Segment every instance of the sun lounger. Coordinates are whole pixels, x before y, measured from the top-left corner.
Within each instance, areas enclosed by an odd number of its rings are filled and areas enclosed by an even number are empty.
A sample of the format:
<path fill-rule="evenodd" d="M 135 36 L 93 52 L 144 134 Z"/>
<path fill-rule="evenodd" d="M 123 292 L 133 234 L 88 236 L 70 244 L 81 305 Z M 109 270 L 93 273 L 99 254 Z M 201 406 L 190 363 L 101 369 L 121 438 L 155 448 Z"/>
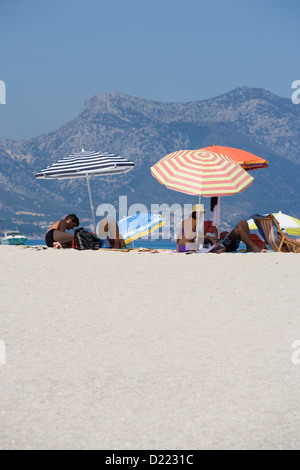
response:
<path fill-rule="evenodd" d="M 252 216 L 252 217 L 257 226 L 260 233 L 264 240 L 274 252 L 285 252 L 287 251 L 292 252 L 300 252 L 300 243 L 292 239 L 283 233 L 278 222 L 275 217 L 271 214 L 265 216 L 256 214 Z"/>

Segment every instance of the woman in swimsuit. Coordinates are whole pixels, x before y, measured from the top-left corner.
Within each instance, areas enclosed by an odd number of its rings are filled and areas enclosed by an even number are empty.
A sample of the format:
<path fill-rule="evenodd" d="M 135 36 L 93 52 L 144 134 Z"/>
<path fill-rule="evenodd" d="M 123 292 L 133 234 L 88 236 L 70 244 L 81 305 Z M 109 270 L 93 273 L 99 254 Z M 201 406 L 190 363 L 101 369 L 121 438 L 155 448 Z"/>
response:
<path fill-rule="evenodd" d="M 183 221 L 179 232 L 177 236 L 177 251 L 181 252 L 196 251 L 196 235 L 197 221 L 198 205 L 194 205 L 191 214 L 188 218 Z M 201 215 L 204 214 L 202 210 Z"/>

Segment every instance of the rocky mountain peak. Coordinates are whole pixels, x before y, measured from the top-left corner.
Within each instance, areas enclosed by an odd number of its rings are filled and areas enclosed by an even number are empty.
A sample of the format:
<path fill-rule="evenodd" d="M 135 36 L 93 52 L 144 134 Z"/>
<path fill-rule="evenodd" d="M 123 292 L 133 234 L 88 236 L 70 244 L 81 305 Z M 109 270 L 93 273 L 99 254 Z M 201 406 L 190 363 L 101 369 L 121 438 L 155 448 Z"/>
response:
<path fill-rule="evenodd" d="M 255 213 L 281 210 L 299 217 L 300 157 L 298 150 L 300 146 L 300 106 L 293 105 L 290 99 L 279 97 L 268 91 L 258 88 L 241 87 L 219 96 L 205 100 L 183 103 L 162 102 L 134 97 L 119 93 L 103 93 L 88 98 L 81 113 L 71 121 L 56 130 L 27 141 L 0 140 L 0 225 L 4 228 L 17 228 L 6 223 L 14 220 L 15 214 L 24 213 L 46 214 L 42 220 L 31 220 L 31 231 L 37 234 L 39 224 L 45 225 L 45 219 L 50 220 L 60 217 L 68 209 L 71 214 L 75 206 L 84 216 L 89 217 L 89 202 L 85 182 L 79 181 L 35 181 L 34 174 L 64 156 L 82 149 L 105 151 L 119 154 L 135 162 L 135 169 L 127 174 L 113 178 L 94 178 L 95 204 L 102 202 L 117 203 L 119 195 L 127 194 L 131 202 L 142 202 L 149 205 L 153 202 L 167 202 L 171 204 L 184 196 L 165 188 L 152 178 L 150 166 L 167 154 L 179 149 L 192 149 L 206 147 L 212 144 L 241 148 L 269 160 L 269 169 L 256 172 L 254 185 L 237 198 L 224 198 L 224 207 L 228 207 L 227 220 L 232 223 L 235 218 Z M 16 220 L 20 223 L 20 215 Z"/>

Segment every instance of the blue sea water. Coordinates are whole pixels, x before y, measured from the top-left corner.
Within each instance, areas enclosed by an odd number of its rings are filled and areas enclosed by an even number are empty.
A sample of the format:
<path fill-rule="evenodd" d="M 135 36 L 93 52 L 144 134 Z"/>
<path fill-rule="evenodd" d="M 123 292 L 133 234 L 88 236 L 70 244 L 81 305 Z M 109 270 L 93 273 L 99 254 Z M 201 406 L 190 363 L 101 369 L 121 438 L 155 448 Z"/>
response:
<path fill-rule="evenodd" d="M 45 246 L 46 244 L 45 245 L 45 240 L 43 239 L 28 239 L 25 244 L 27 246 Z"/>
<path fill-rule="evenodd" d="M 141 248 L 162 249 L 168 249 L 175 250 L 176 248 L 176 242 L 171 240 L 155 240 L 143 239 L 139 239 L 134 241 L 133 246 L 135 248 Z"/>
<path fill-rule="evenodd" d="M 176 242 L 175 242 L 171 240 L 163 240 L 139 239 L 134 241 L 130 246 L 129 244 L 130 247 L 139 248 L 144 247 L 142 248 L 161 249 L 176 249 Z M 26 243 L 27 246 L 45 246 L 45 240 L 43 239 L 28 239 Z"/>

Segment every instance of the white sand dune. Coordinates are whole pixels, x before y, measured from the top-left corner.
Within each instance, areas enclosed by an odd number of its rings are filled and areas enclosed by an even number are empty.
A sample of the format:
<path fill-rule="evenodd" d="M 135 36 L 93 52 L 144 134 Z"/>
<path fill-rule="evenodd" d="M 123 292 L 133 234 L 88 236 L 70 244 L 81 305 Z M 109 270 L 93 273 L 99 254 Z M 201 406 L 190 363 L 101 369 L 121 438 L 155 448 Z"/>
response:
<path fill-rule="evenodd" d="M 271 253 L 263 254 L 204 254 L 184 255 L 124 253 L 108 251 L 45 250 L 0 246 L 0 286 L 1 294 L 0 339 L 5 346 L 6 364 L 0 364 L 1 390 L 0 415 L 0 449 L 141 449 L 178 450 L 201 449 L 300 449 L 300 364 L 292 363 L 292 343 L 300 338 L 300 255 Z"/>

